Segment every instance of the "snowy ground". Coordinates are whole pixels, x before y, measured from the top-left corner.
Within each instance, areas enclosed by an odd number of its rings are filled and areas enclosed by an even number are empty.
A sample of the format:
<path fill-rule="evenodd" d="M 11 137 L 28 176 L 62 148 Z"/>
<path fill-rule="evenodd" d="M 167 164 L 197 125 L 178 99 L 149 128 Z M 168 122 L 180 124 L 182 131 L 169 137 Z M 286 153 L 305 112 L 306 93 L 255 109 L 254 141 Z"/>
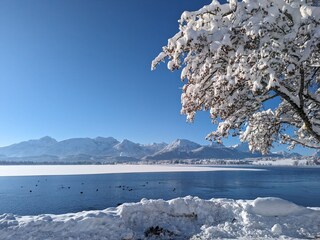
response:
<path fill-rule="evenodd" d="M 71 175 L 94 174 L 99 174 L 122 173 L 132 173 L 155 172 L 190 172 L 213 171 L 264 171 L 263 169 L 243 168 L 221 168 L 206 166 L 202 166 L 174 165 L 125 165 L 120 164 L 116 165 L 30 165 L 0 166 L 0 176 L 28 176 L 61 175 Z"/>
<path fill-rule="evenodd" d="M 179 198 L 168 201 L 143 199 L 137 203 L 127 203 L 115 208 L 110 208 L 99 211 L 91 211 L 58 215 L 20 216 L 9 214 L 0 215 L 0 239 L 92 239 L 124 239 L 128 240 L 139 239 L 220 239 L 234 238 L 243 239 L 320 239 L 320 209 L 313 209 L 302 207 L 278 198 L 260 198 L 253 200 L 239 200 L 217 199 L 205 200 L 189 196 L 184 198 Z"/>
<path fill-rule="evenodd" d="M 261 165 L 278 166 L 309 166 L 307 165 L 313 166 L 307 163 L 311 161 L 307 159 L 300 159 L 298 160 L 289 158 L 287 159 L 269 159 L 255 160 L 251 163 L 254 165 Z"/>

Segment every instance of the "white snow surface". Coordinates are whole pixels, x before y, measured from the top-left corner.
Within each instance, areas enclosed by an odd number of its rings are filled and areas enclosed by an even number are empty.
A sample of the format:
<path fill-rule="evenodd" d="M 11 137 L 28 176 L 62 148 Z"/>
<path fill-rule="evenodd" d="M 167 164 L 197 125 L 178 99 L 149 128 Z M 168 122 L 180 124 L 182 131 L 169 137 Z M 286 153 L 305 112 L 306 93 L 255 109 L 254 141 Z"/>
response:
<path fill-rule="evenodd" d="M 101 174 L 124 173 L 134 173 L 157 172 L 191 172 L 214 171 L 265 171 L 264 169 L 242 168 L 235 168 L 215 167 L 211 166 L 191 165 L 147 165 L 139 164 L 135 165 L 123 164 L 118 164 L 116 165 L 16 165 L 8 166 L 6 165 L 0 166 L 0 176 L 36 176 L 59 175 L 72 175 L 95 174 Z"/>
<path fill-rule="evenodd" d="M 295 204 L 279 198 L 258 198 L 253 201 L 252 206 L 252 211 L 255 213 L 259 215 L 266 216 L 286 216 L 290 214 L 297 214 L 304 211 L 304 208 L 299 206 Z"/>
<path fill-rule="evenodd" d="M 167 201 L 163 200 L 151 200 L 143 199 L 137 203 L 126 203 L 116 208 L 109 208 L 104 210 L 88 211 L 58 215 L 46 214 L 35 216 L 21 216 L 10 214 L 0 215 L 0 239 L 60 239 L 124 239 L 129 240 L 140 239 L 231 239 L 317 239 L 320 235 L 320 208 L 305 208 L 278 198 L 259 198 L 255 200 L 242 200 L 220 199 L 203 200 L 196 197 L 187 196 L 183 198 L 178 198 Z"/>
<path fill-rule="evenodd" d="M 287 158 L 283 159 L 261 159 L 263 160 L 257 159 L 252 162 L 253 165 L 257 165 L 264 166 L 262 165 L 269 166 L 306 166 L 308 161 L 308 159 L 299 159 L 299 160 L 292 158 Z"/>

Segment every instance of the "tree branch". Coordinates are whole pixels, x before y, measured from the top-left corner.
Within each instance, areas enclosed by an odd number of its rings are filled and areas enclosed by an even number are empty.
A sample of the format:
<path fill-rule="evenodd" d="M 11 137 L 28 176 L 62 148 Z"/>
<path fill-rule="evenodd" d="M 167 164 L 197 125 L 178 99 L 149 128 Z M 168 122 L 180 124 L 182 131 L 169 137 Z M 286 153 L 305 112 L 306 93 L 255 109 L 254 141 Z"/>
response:
<path fill-rule="evenodd" d="M 316 149 L 320 149 L 320 146 L 311 145 L 306 143 L 306 142 L 301 141 L 295 138 L 290 137 L 292 136 L 281 134 L 280 132 L 280 135 L 282 138 L 289 139 L 285 141 L 288 141 L 289 140 L 301 145 L 305 147 L 313 148 Z"/>
<path fill-rule="evenodd" d="M 303 121 L 305 125 L 308 132 L 320 143 L 320 135 L 319 135 L 313 130 L 312 125 L 308 117 L 305 113 L 303 109 L 303 106 L 299 107 L 296 103 L 293 102 L 289 96 L 278 90 L 276 87 L 271 90 L 274 90 L 276 92 L 292 106 L 290 107 L 293 107 L 299 116 Z"/>

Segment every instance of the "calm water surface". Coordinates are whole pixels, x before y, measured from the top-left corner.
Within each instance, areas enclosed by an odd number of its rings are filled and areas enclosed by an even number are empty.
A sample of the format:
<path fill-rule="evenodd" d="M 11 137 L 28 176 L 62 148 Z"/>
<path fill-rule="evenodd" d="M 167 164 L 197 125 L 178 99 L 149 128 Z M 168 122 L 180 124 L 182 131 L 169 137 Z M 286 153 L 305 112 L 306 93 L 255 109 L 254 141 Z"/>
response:
<path fill-rule="evenodd" d="M 170 199 L 189 195 L 198 196 L 203 199 L 218 198 L 251 199 L 270 196 L 283 198 L 304 206 L 313 206 L 320 207 L 320 168 L 262 167 L 268 171 L 234 171 L 212 172 L 168 173 L 111 174 L 93 175 L 61 176 L 4 177 L 0 177 L 0 213 L 11 213 L 23 215 L 30 215 L 46 213 L 64 213 L 107 208 L 126 202 L 136 202 L 144 198 L 155 198 Z"/>

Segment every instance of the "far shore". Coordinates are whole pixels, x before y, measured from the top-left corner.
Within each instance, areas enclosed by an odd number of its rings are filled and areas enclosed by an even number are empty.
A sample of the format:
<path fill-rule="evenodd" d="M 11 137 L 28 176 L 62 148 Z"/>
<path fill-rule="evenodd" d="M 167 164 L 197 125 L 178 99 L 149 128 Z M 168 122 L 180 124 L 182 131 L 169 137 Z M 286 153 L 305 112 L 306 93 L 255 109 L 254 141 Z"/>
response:
<path fill-rule="evenodd" d="M 234 168 L 220 167 L 207 166 L 199 165 L 135 165 L 119 164 L 117 165 L 20 165 L 0 166 L 0 177 L 9 176 L 35 176 L 70 175 L 77 175 L 100 174 L 105 174 L 128 173 L 150 173 L 173 172 L 197 172 L 220 171 L 265 171 L 265 169 L 253 168 L 244 168 L 232 167 Z"/>

